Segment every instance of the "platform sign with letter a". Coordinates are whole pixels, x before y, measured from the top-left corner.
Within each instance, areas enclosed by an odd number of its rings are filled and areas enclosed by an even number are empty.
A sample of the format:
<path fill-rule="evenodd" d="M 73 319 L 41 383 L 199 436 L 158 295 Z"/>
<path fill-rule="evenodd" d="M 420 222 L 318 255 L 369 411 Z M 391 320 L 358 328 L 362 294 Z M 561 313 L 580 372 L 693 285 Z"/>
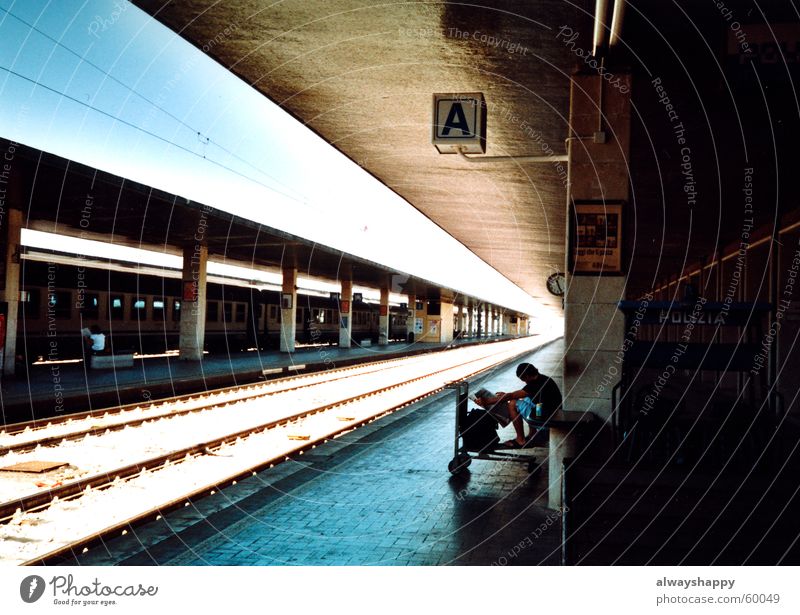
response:
<path fill-rule="evenodd" d="M 458 147 L 465 153 L 485 153 L 486 147 L 486 106 L 484 97 L 482 93 L 433 94 L 433 129 L 432 142 L 437 148 L 440 153 L 458 153 Z"/>

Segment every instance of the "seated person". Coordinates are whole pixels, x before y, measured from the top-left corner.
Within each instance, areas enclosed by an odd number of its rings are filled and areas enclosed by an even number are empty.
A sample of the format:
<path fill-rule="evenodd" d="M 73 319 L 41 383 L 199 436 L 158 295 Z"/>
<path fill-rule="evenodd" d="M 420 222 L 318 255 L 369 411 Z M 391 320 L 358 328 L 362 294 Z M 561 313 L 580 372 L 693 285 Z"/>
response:
<path fill-rule="evenodd" d="M 493 405 L 508 402 L 509 416 L 516 432 L 516 438 L 503 443 L 499 446 L 506 448 L 521 448 L 531 443 L 538 432 L 534 425 L 536 420 L 543 421 L 549 416 L 561 409 L 562 401 L 561 393 L 555 382 L 550 378 L 539 373 L 536 367 L 528 363 L 521 363 L 516 370 L 516 375 L 526 384 L 522 389 L 511 393 L 498 392 L 495 397 L 481 397 L 476 402 L 483 407 L 489 407 Z M 531 425 L 531 435 L 526 442 L 524 432 L 523 419 Z M 536 403 L 542 403 L 542 418 L 537 420 L 534 415 Z"/>
<path fill-rule="evenodd" d="M 105 336 L 99 326 L 95 324 L 90 327 L 87 336 L 85 329 L 84 332 L 87 346 L 92 355 L 102 354 L 105 349 Z"/>

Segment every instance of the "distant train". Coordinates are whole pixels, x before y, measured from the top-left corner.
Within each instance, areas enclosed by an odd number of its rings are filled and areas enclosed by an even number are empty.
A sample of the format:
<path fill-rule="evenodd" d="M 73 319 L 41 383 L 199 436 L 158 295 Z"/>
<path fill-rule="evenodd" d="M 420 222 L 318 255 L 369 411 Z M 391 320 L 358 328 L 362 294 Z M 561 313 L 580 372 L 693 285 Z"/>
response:
<path fill-rule="evenodd" d="M 81 266 L 79 258 L 70 262 L 50 263 L 25 259 L 22 269 L 22 300 L 19 311 L 17 352 L 27 363 L 42 359 L 61 360 L 82 356 L 82 328 L 97 323 L 106 334 L 111 349 L 115 351 L 131 350 L 144 354 L 160 353 L 178 348 L 181 310 L 181 282 L 179 278 Z M 206 311 L 205 347 L 209 352 L 236 352 L 254 348 L 278 348 L 280 328 L 279 291 L 258 290 L 239 280 L 210 281 L 218 279 L 209 275 Z M 338 301 L 327 297 L 298 294 L 296 314 L 296 342 L 301 343 L 338 343 L 339 335 Z M 351 338 L 356 342 L 378 339 L 379 306 L 356 301 L 353 305 Z M 391 306 L 389 340 L 403 340 L 406 336 L 406 310 Z"/>

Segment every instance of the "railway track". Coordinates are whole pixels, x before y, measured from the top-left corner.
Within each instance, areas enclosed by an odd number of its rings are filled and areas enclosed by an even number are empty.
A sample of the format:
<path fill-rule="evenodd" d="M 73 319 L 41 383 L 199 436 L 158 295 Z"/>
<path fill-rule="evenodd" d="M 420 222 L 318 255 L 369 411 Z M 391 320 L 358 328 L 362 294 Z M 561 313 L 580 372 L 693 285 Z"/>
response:
<path fill-rule="evenodd" d="M 199 394 L 195 393 L 176 396 L 146 404 L 137 403 L 95 411 L 89 411 L 36 421 L 21 422 L 9 425 L 0 430 L 0 464 L 4 455 L 34 450 L 38 447 L 47 447 L 60 443 L 133 427 L 155 420 L 166 419 L 254 398 L 273 395 L 350 378 L 354 375 L 368 374 L 388 370 L 406 359 L 400 358 L 372 362 L 368 364 L 344 367 L 311 374 L 283 377 L 266 382 L 218 389 Z"/>
<path fill-rule="evenodd" d="M 232 408 L 240 410 L 271 397 L 276 398 L 316 387 L 324 387 L 327 392 L 338 382 L 352 388 L 358 378 L 365 381 L 354 395 L 336 395 L 330 400 L 258 421 L 245 427 L 181 446 L 122 465 L 100 468 L 76 479 L 39 489 L 22 497 L 10 499 L 0 505 L 0 530 L 5 530 L 3 538 L 27 545 L 39 543 L 34 557 L 30 548 L 21 549 L 14 563 L 39 563 L 83 546 L 138 522 L 155 518 L 165 509 L 210 492 L 313 447 L 326 440 L 441 390 L 448 381 L 471 377 L 531 349 L 534 344 L 530 339 L 494 345 L 490 352 L 462 349 L 449 351 L 451 364 L 431 370 L 448 352 L 432 357 L 415 358 L 413 370 L 403 364 L 404 360 L 390 360 L 361 371 L 356 377 L 348 367 L 349 375 L 338 374 L 312 385 L 307 377 L 283 379 L 285 382 L 244 386 L 244 400 L 222 399 L 217 390 L 213 401 L 154 419 L 134 418 L 118 430 L 147 428 L 145 422 L 169 424 L 172 429 L 180 431 L 189 414 L 225 412 Z M 91 507 L 106 494 L 117 502 L 122 486 L 148 490 L 135 484 L 156 478 L 166 480 L 170 474 L 176 474 L 168 497 L 153 501 L 142 499 L 136 511 L 124 512 L 112 519 L 98 514 L 99 527 L 83 528 L 81 536 L 63 542 L 73 529 L 49 518 L 60 512 L 67 516 L 81 508 Z M 107 438 L 110 431 L 92 429 L 73 430 L 68 440 L 82 444 Z M 207 467 L 200 482 L 180 484 L 180 468 L 201 463 Z M 57 440 L 45 434 L 29 455 L 54 450 L 42 444 Z M 50 526 L 50 533 L 20 531 L 27 525 L 32 529 Z M 377 376 L 391 378 L 387 384 L 374 384 Z M 24 460 L 26 455 L 13 451 L 6 456 Z M 0 562 L 14 558 L 0 552 Z M 264 389 L 268 384 L 278 387 L 268 393 Z M 128 437 L 132 432 L 119 431 L 119 435 Z M 229 411 L 224 418 L 232 419 Z"/>

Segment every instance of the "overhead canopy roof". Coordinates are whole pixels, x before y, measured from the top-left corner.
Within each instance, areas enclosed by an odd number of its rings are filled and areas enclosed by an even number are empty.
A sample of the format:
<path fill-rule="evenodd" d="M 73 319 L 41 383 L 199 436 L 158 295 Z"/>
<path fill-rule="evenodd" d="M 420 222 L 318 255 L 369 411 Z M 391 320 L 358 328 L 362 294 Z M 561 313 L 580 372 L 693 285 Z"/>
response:
<path fill-rule="evenodd" d="M 483 7 L 466 3 L 365 3 L 360 0 L 321 2 L 292 0 L 264 5 L 247 0 L 180 2 L 139 0 L 135 3 L 283 107 L 404 198 L 512 281 L 560 315 L 562 302 L 545 291 L 546 276 L 564 268 L 566 192 L 566 165 L 561 163 L 526 163 L 514 161 L 474 165 L 454 155 L 440 155 L 431 144 L 432 93 L 441 92 L 484 92 L 488 108 L 488 154 L 507 155 L 563 154 L 568 131 L 569 77 L 575 62 L 556 35 L 563 23 L 591 27 L 593 2 L 506 0 Z M 409 249 L 421 249 L 414 242 L 409 236 Z"/>
<path fill-rule="evenodd" d="M 183 248 L 203 241 L 208 247 L 210 258 L 238 265 L 260 267 L 296 266 L 300 274 L 336 282 L 351 273 L 355 284 L 376 288 L 388 282 L 392 291 L 399 293 L 412 292 L 435 301 L 443 297 L 461 301 L 465 298 L 454 291 L 415 277 L 399 274 L 381 265 L 292 236 L 227 213 L 28 147 L 0 139 L 0 150 L 13 151 L 14 162 L 9 193 L 23 204 L 24 224 L 27 228 L 171 254 L 181 254 Z M 60 245 L 52 245 L 53 250 L 60 250 Z"/>

